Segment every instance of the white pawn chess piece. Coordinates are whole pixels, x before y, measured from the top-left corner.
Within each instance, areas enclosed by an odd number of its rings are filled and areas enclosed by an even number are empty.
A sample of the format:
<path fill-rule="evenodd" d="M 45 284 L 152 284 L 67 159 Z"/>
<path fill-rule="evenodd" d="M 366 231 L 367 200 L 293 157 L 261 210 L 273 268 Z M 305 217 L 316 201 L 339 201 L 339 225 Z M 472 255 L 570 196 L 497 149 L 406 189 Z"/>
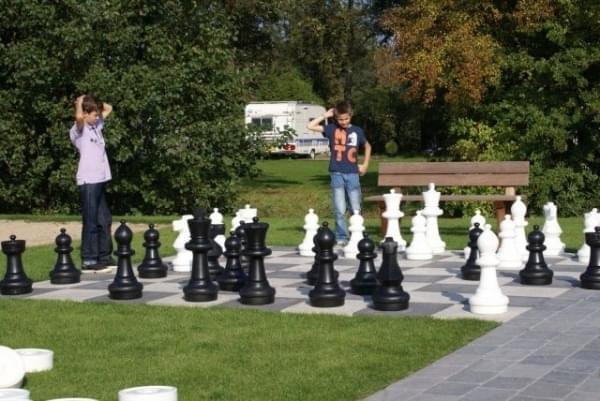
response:
<path fill-rule="evenodd" d="M 20 388 L 22 384 L 25 374 L 25 368 L 24 363 L 20 355 L 14 350 L 8 347 L 0 346 L 0 389 L 9 388 Z"/>
<path fill-rule="evenodd" d="M 439 254 L 445 251 L 446 244 L 440 237 L 437 218 L 444 213 L 439 207 L 439 202 L 441 193 L 435 190 L 435 186 L 433 182 L 428 185 L 428 190 L 422 193 L 424 199 L 425 207 L 422 211 L 422 215 L 426 217 L 426 238 L 434 254 Z"/>
<path fill-rule="evenodd" d="M 401 200 L 403 195 L 400 193 L 396 193 L 395 189 L 390 189 L 390 193 L 382 195 L 387 209 L 382 213 L 382 217 L 387 218 L 387 229 L 384 238 L 391 237 L 398 245 L 398 252 L 405 250 L 406 245 L 406 241 L 402 238 L 400 228 L 399 219 L 403 217 L 404 213 L 400 209 Z"/>
<path fill-rule="evenodd" d="M 129 388 L 118 391 L 118 401 L 177 401 L 178 398 L 177 393 L 177 388 L 169 386 L 145 386 Z"/>
<path fill-rule="evenodd" d="M 188 223 L 188 220 L 193 218 L 193 215 L 183 215 L 181 219 L 172 222 L 173 230 L 180 233 L 179 234 L 172 245 L 176 252 L 176 255 L 172 262 L 172 267 L 174 271 L 181 272 L 187 272 L 191 271 L 191 266 L 193 257 L 193 253 L 185 248 L 185 244 L 190 240 L 190 235 Z"/>
<path fill-rule="evenodd" d="M 235 232 L 235 231 L 240 224 L 240 221 L 242 221 L 241 213 L 238 209 L 238 211 L 236 211 L 235 215 L 232 219 L 231 224 L 231 228 L 230 232 Z"/>
<path fill-rule="evenodd" d="M 486 220 L 479 209 L 476 209 L 475 213 L 472 217 L 470 221 L 469 233 L 475 226 L 475 223 L 479 223 L 479 227 L 484 227 L 486 222 Z M 464 255 L 464 259 L 467 260 L 470 254 L 470 248 L 467 244 L 463 251 Z"/>
<path fill-rule="evenodd" d="M 343 249 L 344 254 L 344 258 L 355 259 L 358 253 L 358 242 L 364 238 L 364 233 L 365 229 L 364 224 L 364 218 L 360 215 L 360 211 L 354 210 L 353 214 L 349 220 L 350 223 L 348 229 L 350 233 L 350 238 L 347 244 Z"/>
<path fill-rule="evenodd" d="M 543 206 L 545 221 L 542 230 L 545 236 L 544 244 L 546 247 L 544 254 L 547 256 L 557 256 L 564 253 L 565 244 L 560 239 L 560 237 L 562 230 L 558 222 L 557 215 L 557 206 L 552 202 L 548 202 Z"/>
<path fill-rule="evenodd" d="M 499 262 L 498 268 L 513 270 L 517 270 L 521 268 L 522 264 L 522 259 L 520 254 L 517 250 L 517 246 L 515 240 L 516 235 L 515 232 L 515 225 L 510 215 L 505 215 L 504 219 L 500 224 L 500 229 L 499 236 L 501 240 L 500 246 L 498 250 L 497 255 Z"/>
<path fill-rule="evenodd" d="M 584 228 L 583 232 L 584 234 L 584 241 L 582 246 L 577 252 L 577 257 L 579 262 L 587 264 L 589 263 L 590 253 L 590 248 L 585 241 L 585 233 L 595 232 L 595 227 L 600 225 L 600 215 L 597 208 L 593 208 L 590 212 L 584 214 Z"/>
<path fill-rule="evenodd" d="M 429 260 L 433 258 L 433 253 L 428 243 L 426 236 L 426 219 L 422 215 L 422 211 L 418 210 L 412 220 L 411 232 L 413 233 L 412 241 L 406 250 L 406 256 L 408 260 Z"/>
<path fill-rule="evenodd" d="M 528 224 L 529 223 L 525 220 L 525 216 L 527 211 L 527 207 L 523 201 L 521 196 L 517 195 L 516 198 L 511 207 L 511 214 L 513 221 L 515 224 L 515 241 L 517 249 L 521 256 L 521 261 L 527 261 L 529 257 L 529 252 L 527 249 L 528 244 L 525 229 Z"/>
<path fill-rule="evenodd" d="M 246 204 L 244 208 L 240 209 L 239 209 L 241 220 L 245 222 L 246 223 L 250 223 L 252 222 L 254 217 L 257 217 L 257 210 L 256 208 L 252 208 L 250 204 Z"/>
<path fill-rule="evenodd" d="M 498 247 L 499 241 L 495 234 L 493 233 L 489 224 L 486 224 L 484 229 L 478 239 L 477 243 L 480 254 L 478 263 L 481 267 L 481 273 L 480 282 L 475 294 L 469 298 L 470 309 L 472 313 L 481 314 L 501 314 L 507 311 L 509 300 L 502 292 L 498 284 L 496 272 L 496 267 L 499 261 L 496 255 L 496 251 Z"/>
<path fill-rule="evenodd" d="M 298 247 L 299 254 L 302 256 L 309 256 L 314 257 L 314 253 L 312 249 L 314 245 L 313 239 L 316 234 L 319 227 L 319 220 L 318 215 L 314 213 L 314 209 L 310 208 L 305 216 L 304 220 L 304 224 L 305 236 L 302 242 Z"/>
<path fill-rule="evenodd" d="M 209 217 L 210 220 L 212 225 L 219 225 L 224 224 L 224 219 L 222 214 L 220 213 L 218 208 L 213 208 L 213 213 L 210 214 Z M 224 234 L 219 234 L 215 236 L 214 241 L 220 246 L 222 250 L 225 250 L 225 246 L 224 248 L 226 238 Z"/>

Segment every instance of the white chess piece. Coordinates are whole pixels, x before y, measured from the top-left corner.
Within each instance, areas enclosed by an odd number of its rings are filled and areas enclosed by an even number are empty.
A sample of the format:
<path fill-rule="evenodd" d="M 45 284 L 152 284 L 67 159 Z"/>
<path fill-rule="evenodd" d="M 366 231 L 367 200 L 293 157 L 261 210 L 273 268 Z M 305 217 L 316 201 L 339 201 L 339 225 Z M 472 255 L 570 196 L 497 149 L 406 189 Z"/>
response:
<path fill-rule="evenodd" d="M 434 254 L 439 254 L 445 251 L 446 244 L 440 237 L 437 218 L 444 213 L 439 207 L 439 202 L 441 193 L 435 190 L 435 186 L 433 182 L 428 185 L 428 191 L 423 192 L 425 207 L 422 211 L 422 215 L 426 217 L 426 238 Z"/>
<path fill-rule="evenodd" d="M 358 254 L 358 242 L 364 238 L 364 233 L 365 229 L 364 224 L 364 218 L 360 214 L 359 210 L 354 210 L 353 214 L 349 220 L 350 223 L 348 229 L 350 233 L 350 238 L 347 244 L 343 249 L 344 255 L 345 258 L 356 259 L 356 255 Z"/>
<path fill-rule="evenodd" d="M 235 232 L 235 231 L 240 224 L 240 221 L 242 221 L 241 214 L 240 210 L 236 211 L 235 215 L 232 219 L 231 224 L 231 228 L 230 232 Z"/>
<path fill-rule="evenodd" d="M 560 239 L 560 237 L 562 230 L 558 222 L 557 215 L 557 206 L 552 202 L 547 202 L 543 208 L 545 217 L 545 221 L 542 230 L 545 236 L 545 240 L 544 244 L 546 247 L 544 254 L 548 256 L 557 256 L 560 254 L 564 253 L 565 245 Z"/>
<path fill-rule="evenodd" d="M 319 227 L 318 220 L 319 220 L 318 215 L 314 214 L 314 209 L 310 208 L 304 219 L 304 224 L 305 236 L 302 243 L 298 247 L 299 254 L 302 256 L 309 256 L 314 257 L 314 253 L 312 249 L 314 245 L 313 239 L 316 234 Z"/>
<path fill-rule="evenodd" d="M 477 242 L 480 255 L 478 263 L 481 267 L 481 275 L 480 282 L 475 294 L 469 298 L 470 309 L 472 313 L 481 314 L 501 314 L 507 311 L 509 300 L 502 292 L 498 284 L 496 272 L 496 267 L 499 261 L 496 255 L 496 251 L 498 247 L 499 241 L 495 234 L 491 231 L 491 227 L 488 223 L 484 229 Z"/>
<path fill-rule="evenodd" d="M 469 232 L 475 227 L 474 223 L 479 223 L 479 227 L 484 227 L 486 222 L 486 220 L 479 209 L 476 209 L 475 213 L 470 220 L 470 223 Z M 469 256 L 470 252 L 470 248 L 467 244 L 463 251 L 464 255 L 464 259 L 467 260 Z"/>
<path fill-rule="evenodd" d="M 590 212 L 584 214 L 584 231 L 583 229 L 584 236 L 584 240 L 583 244 L 577 253 L 578 261 L 582 263 L 588 264 L 590 256 L 590 247 L 586 244 L 585 239 L 585 233 L 594 232 L 596 226 L 600 226 L 600 215 L 597 208 L 593 208 Z"/>
<path fill-rule="evenodd" d="M 433 258 L 433 253 L 428 243 L 426 236 L 426 219 L 422 215 L 422 211 L 418 210 L 410 222 L 412 223 L 411 230 L 413 236 L 411 244 L 406 250 L 406 256 L 408 260 L 429 260 Z"/>
<path fill-rule="evenodd" d="M 525 229 L 528 224 L 529 223 L 525 220 L 525 216 L 527 211 L 527 207 L 523 201 L 522 202 L 522 197 L 518 195 L 515 201 L 511 207 L 511 214 L 513 221 L 515 224 L 515 242 L 518 250 L 521 256 L 521 261 L 527 261 L 529 257 L 529 252 L 527 249 L 528 244 Z"/>
<path fill-rule="evenodd" d="M 188 223 L 188 220 L 193 218 L 193 215 L 183 215 L 181 219 L 172 222 L 173 231 L 180 232 L 173 244 L 173 248 L 176 250 L 176 255 L 172 262 L 172 267 L 174 271 L 183 272 L 187 272 L 191 271 L 191 266 L 193 257 L 193 253 L 185 248 L 185 244 L 190 240 L 190 235 Z"/>
<path fill-rule="evenodd" d="M 505 215 L 504 219 L 500 224 L 500 231 L 499 235 L 501 242 L 497 255 L 499 262 L 498 268 L 505 269 L 510 269 L 517 270 L 521 268 L 522 264 L 522 259 L 520 254 L 517 250 L 517 246 L 515 240 L 516 235 L 515 232 L 515 224 L 512 220 L 510 215 Z"/>
<path fill-rule="evenodd" d="M 220 213 L 218 208 L 213 208 L 213 212 L 209 216 L 212 225 L 224 225 L 224 222 L 223 215 Z M 224 248 L 226 238 L 224 234 L 219 234 L 215 236 L 214 241 L 220 246 L 222 250 L 225 250 L 225 246 Z"/>
<path fill-rule="evenodd" d="M 244 208 L 240 209 L 239 209 L 241 220 L 245 222 L 246 223 L 252 223 L 254 217 L 257 217 L 257 209 L 255 208 L 251 208 L 250 204 L 246 204 Z"/>
<path fill-rule="evenodd" d="M 400 209 L 401 200 L 403 195 L 400 193 L 396 193 L 395 189 L 390 189 L 390 193 L 382 195 L 387 209 L 382 213 L 382 217 L 387 218 L 387 229 L 384 238 L 391 237 L 398 245 L 398 252 L 405 250 L 406 245 L 406 241 L 402 238 L 400 228 L 399 219 L 403 217 L 404 213 Z"/>

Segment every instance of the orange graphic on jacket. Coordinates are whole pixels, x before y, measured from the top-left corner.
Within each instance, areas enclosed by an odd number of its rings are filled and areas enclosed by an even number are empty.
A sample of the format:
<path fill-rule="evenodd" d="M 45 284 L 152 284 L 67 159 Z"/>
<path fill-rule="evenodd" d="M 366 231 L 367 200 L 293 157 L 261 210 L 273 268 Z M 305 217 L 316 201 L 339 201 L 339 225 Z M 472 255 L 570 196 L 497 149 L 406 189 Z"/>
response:
<path fill-rule="evenodd" d="M 336 161 L 341 162 L 343 158 L 344 153 L 346 153 L 346 148 L 347 134 L 346 129 L 336 128 L 334 135 L 334 150 L 336 154 Z M 349 162 L 353 163 L 357 163 L 357 150 L 354 146 L 348 150 L 347 154 L 347 158 Z"/>

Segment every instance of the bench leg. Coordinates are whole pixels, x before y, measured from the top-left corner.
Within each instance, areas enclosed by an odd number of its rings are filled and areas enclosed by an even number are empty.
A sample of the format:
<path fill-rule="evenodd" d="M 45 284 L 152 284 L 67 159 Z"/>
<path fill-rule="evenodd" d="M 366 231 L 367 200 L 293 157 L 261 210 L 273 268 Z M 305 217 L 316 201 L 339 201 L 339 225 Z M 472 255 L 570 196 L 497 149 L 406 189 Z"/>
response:
<path fill-rule="evenodd" d="M 499 232 L 500 224 L 504 219 L 505 216 L 510 209 L 511 205 L 512 202 L 496 201 L 495 204 L 496 211 L 497 225 L 497 229 Z"/>

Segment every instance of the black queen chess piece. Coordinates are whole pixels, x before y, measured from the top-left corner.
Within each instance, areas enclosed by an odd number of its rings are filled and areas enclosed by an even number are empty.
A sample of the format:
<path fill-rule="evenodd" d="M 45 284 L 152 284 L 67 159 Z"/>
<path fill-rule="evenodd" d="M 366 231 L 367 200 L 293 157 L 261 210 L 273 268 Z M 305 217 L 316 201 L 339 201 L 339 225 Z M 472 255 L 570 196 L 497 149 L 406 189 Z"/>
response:
<path fill-rule="evenodd" d="M 113 254 L 118 257 L 117 264 L 117 269 L 114 280 L 108 287 L 109 293 L 109 298 L 117 300 L 127 300 L 141 298 L 142 296 L 143 285 L 139 282 L 134 274 L 131 260 L 131 256 L 135 253 L 131 248 L 131 244 L 133 236 L 131 229 L 127 226 L 125 220 L 121 220 L 120 225 L 115 232 L 114 237 L 117 244 L 117 249 Z"/>
<path fill-rule="evenodd" d="M 378 282 L 375 293 L 373 295 L 373 308 L 377 310 L 386 311 L 398 311 L 408 309 L 409 303 L 410 295 L 404 291 L 401 285 L 404 278 L 397 260 L 397 244 L 391 237 L 386 237 L 385 241 L 381 244 L 382 252 L 382 264 L 377 275 Z"/>
<path fill-rule="evenodd" d="M 376 289 L 377 281 L 376 276 L 377 272 L 374 264 L 374 260 L 377 256 L 375 249 L 375 244 L 365 232 L 364 238 L 359 241 L 357 246 L 359 251 L 357 257 L 360 261 L 356 276 L 350 281 L 351 291 L 352 293 L 360 295 L 372 295 Z"/>
<path fill-rule="evenodd" d="M 67 234 L 65 228 L 60 228 L 60 234 L 56 237 L 55 242 L 56 246 L 55 251 L 57 254 L 57 260 L 52 271 L 49 273 L 51 284 L 70 284 L 79 283 L 80 281 L 81 272 L 76 268 L 71 256 L 73 249 L 71 245 L 72 244 L 72 240 L 71 236 Z"/>
<path fill-rule="evenodd" d="M 3 241 L 0 243 L 2 252 L 6 254 L 7 261 L 5 277 L 0 282 L 0 294 L 5 295 L 18 295 L 30 293 L 33 291 L 32 286 L 32 280 L 27 277 L 22 262 L 21 256 L 25 249 L 26 244 L 25 240 L 17 240 L 15 235 L 11 235 L 9 241 Z"/>
<path fill-rule="evenodd" d="M 324 222 L 316 236 L 316 242 L 318 250 L 318 258 L 319 262 L 318 277 L 314 289 L 309 292 L 309 301 L 312 306 L 317 307 L 336 307 L 344 305 L 346 292 L 341 288 L 335 275 L 334 262 L 338 257 L 333 250 L 335 242 L 335 235 L 328 227 L 328 223 Z"/>
<path fill-rule="evenodd" d="M 244 224 L 244 230 L 247 240 L 246 247 L 242 254 L 249 258 L 249 273 L 246 282 L 239 292 L 241 304 L 258 305 L 270 304 L 274 302 L 275 294 L 275 289 L 271 287 L 267 279 L 264 264 L 264 258 L 273 252 L 265 246 L 266 235 L 270 224 L 259 221 L 258 217 L 254 217 L 253 222 Z"/>
<path fill-rule="evenodd" d="M 162 278 L 167 276 L 168 267 L 162 260 L 159 254 L 159 249 L 162 243 L 159 241 L 160 235 L 154 224 L 149 224 L 149 228 L 144 233 L 144 241 L 143 245 L 145 249 L 145 255 L 143 260 L 137 268 L 138 272 L 140 278 L 154 279 L 155 278 Z"/>
<path fill-rule="evenodd" d="M 241 240 L 233 233 L 225 242 L 225 250 L 224 254 L 227 259 L 225 269 L 219 276 L 217 280 L 221 290 L 228 291 L 233 291 L 237 292 L 242 287 L 246 280 L 246 275 L 243 270 L 240 263 L 241 249 Z"/>
<path fill-rule="evenodd" d="M 580 277 L 582 289 L 593 289 L 597 290 L 600 289 L 600 226 L 596 226 L 594 232 L 585 232 L 585 242 L 590 248 L 590 257 L 588 265 L 584 273 Z"/>
<path fill-rule="evenodd" d="M 545 236 L 542 231 L 540 231 L 538 225 L 534 225 L 532 233 L 531 231 L 527 237 L 528 243 L 527 248 L 529 251 L 529 256 L 524 268 L 519 273 L 521 284 L 528 285 L 548 285 L 552 283 L 553 275 L 553 271 L 549 269 L 544 259 L 543 252 L 547 248 L 544 244 Z"/>
<path fill-rule="evenodd" d="M 480 280 L 481 271 L 481 267 L 477 264 L 478 252 L 477 242 L 479 237 L 483 231 L 480 227 L 480 225 L 477 221 L 469 232 L 469 241 L 468 246 L 470 250 L 469 256 L 465 264 L 461 268 L 461 275 L 464 280 L 476 281 Z"/>

